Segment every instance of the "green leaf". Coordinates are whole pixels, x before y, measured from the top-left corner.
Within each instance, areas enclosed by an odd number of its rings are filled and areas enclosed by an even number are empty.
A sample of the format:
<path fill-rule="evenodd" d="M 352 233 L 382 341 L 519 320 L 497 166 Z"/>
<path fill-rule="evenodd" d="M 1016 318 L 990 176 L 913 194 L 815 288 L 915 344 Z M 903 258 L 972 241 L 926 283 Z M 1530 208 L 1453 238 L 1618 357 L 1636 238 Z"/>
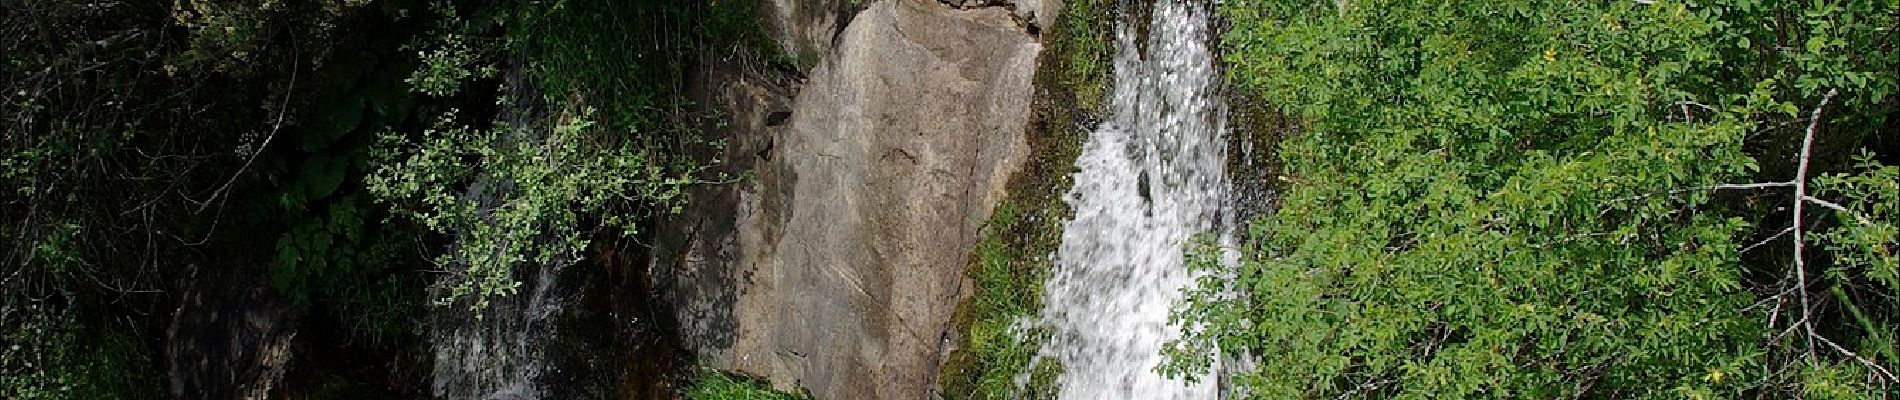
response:
<path fill-rule="evenodd" d="M 319 200 L 331 195 L 339 188 L 344 180 L 350 161 L 346 156 L 342 156 L 326 154 L 316 154 L 307 159 L 300 170 L 299 181 L 305 190 L 308 199 Z"/>

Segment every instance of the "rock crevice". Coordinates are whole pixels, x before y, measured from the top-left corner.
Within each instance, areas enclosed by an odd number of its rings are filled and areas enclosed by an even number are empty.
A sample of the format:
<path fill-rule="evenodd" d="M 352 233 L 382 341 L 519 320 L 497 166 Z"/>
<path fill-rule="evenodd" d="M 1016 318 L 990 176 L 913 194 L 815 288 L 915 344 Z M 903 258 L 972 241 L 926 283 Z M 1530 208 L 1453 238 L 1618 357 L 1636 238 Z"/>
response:
<path fill-rule="evenodd" d="M 954 9 L 965 10 L 973 10 L 987 8 L 1000 8 L 1009 12 L 1017 26 L 1030 35 L 1038 35 L 1039 28 L 1053 22 L 1053 18 L 1058 15 L 1061 5 L 1060 0 L 937 0 L 937 2 Z"/>

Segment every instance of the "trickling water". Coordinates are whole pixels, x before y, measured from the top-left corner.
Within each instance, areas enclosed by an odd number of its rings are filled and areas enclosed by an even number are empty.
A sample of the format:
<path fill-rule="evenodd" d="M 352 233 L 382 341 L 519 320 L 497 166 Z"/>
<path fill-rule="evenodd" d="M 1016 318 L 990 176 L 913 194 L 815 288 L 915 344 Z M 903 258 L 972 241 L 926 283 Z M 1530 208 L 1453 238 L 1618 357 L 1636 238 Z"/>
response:
<path fill-rule="evenodd" d="M 523 277 L 524 289 L 521 293 L 495 298 L 481 312 L 480 318 L 463 302 L 433 308 L 430 324 L 435 361 L 433 372 L 433 393 L 437 398 L 453 400 L 525 400 L 542 398 L 544 394 L 539 384 L 544 367 L 541 349 L 553 319 L 560 312 L 562 303 L 556 291 L 559 286 L 558 265 L 522 266 L 531 277 Z"/>
<path fill-rule="evenodd" d="M 1207 379 L 1197 384 L 1168 379 L 1155 372 L 1163 345 L 1178 336 L 1178 328 L 1168 324 L 1168 311 L 1194 277 L 1184 268 L 1183 246 L 1194 234 L 1219 230 L 1226 190 L 1225 165 L 1225 108 L 1216 92 L 1218 75 L 1209 48 L 1209 10 L 1193 1 L 1156 0 L 1144 56 L 1136 45 L 1137 33 L 1127 24 L 1117 27 L 1111 117 L 1092 133 L 1079 156 L 1074 186 L 1065 198 L 1076 214 L 1065 224 L 1061 244 L 1055 256 L 1055 273 L 1047 282 L 1043 320 L 1054 334 L 1038 356 L 1059 361 L 1065 372 L 1056 380 L 1063 399 L 1213 399 L 1216 389 Z"/>
<path fill-rule="evenodd" d="M 558 317 L 572 289 L 562 283 L 560 271 L 566 261 L 558 259 L 548 263 L 521 263 L 511 271 L 524 290 L 511 295 L 490 297 L 490 303 L 478 310 L 470 307 L 471 299 L 465 297 L 451 304 L 431 308 L 429 327 L 434 359 L 432 390 L 436 398 L 450 400 L 532 400 L 546 396 L 541 386 L 543 372 L 548 369 L 544 352 L 545 342 L 551 339 L 554 319 Z M 519 67 L 509 69 L 507 90 L 511 105 L 502 110 L 502 118 L 511 128 L 494 147 L 509 146 L 512 141 L 531 142 L 545 139 L 546 131 L 535 123 L 545 117 L 529 104 L 538 96 L 526 83 Z M 500 207 L 500 196 L 514 189 L 513 182 L 502 182 L 481 175 L 462 195 L 485 211 Z M 536 236 L 537 246 L 565 246 L 556 235 L 544 234 Z M 471 278 L 452 274 L 443 277 L 444 287 L 453 286 L 453 280 Z"/>

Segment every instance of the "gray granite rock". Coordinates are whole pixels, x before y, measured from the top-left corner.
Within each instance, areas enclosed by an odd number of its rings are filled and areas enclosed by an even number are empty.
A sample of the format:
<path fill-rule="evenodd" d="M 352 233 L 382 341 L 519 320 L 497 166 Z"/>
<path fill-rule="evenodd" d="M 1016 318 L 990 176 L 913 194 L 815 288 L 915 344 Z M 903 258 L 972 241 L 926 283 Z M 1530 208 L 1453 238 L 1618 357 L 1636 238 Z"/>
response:
<path fill-rule="evenodd" d="M 964 271 L 979 228 L 1004 194 L 1004 184 L 1027 155 L 1025 134 L 1036 58 L 1042 48 L 1005 7 L 956 9 L 934 0 L 886 0 L 868 4 L 839 35 L 834 47 L 818 61 L 788 106 L 776 103 L 769 91 L 734 85 L 727 96 L 741 130 L 734 140 L 755 178 L 728 192 L 728 206 L 702 204 L 686 215 L 680 256 L 661 260 L 659 268 L 674 271 L 675 303 L 685 344 L 712 366 L 766 378 L 782 390 L 808 390 L 820 399 L 923 399 L 933 385 L 941 351 L 951 333 L 950 318 L 966 287 Z"/>

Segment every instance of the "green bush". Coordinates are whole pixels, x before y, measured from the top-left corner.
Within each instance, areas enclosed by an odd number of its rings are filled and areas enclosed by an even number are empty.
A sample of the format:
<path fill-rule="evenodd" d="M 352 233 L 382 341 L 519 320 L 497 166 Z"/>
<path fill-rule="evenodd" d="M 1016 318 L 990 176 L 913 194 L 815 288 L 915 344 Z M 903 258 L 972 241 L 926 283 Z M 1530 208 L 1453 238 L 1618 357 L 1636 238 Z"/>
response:
<path fill-rule="evenodd" d="M 803 400 L 807 397 L 772 390 L 769 386 L 759 381 L 735 376 L 715 370 L 707 369 L 702 371 L 684 393 L 684 398 L 690 400 Z"/>
<path fill-rule="evenodd" d="M 699 154 L 718 145 L 705 142 L 683 100 L 682 83 L 698 47 L 716 39 L 752 37 L 731 19 L 749 16 L 751 3 L 700 4 L 691 2 L 631 3 L 601 0 L 560 1 L 458 8 L 446 3 L 434 6 L 443 21 L 417 45 L 421 66 L 406 80 L 414 91 L 440 98 L 465 98 L 489 95 L 473 88 L 500 84 L 495 115 L 465 118 L 459 110 L 448 110 L 421 132 L 392 131 L 384 135 L 367 187 L 378 199 L 393 205 L 396 213 L 430 231 L 451 236 L 455 243 L 435 260 L 440 270 L 449 272 L 438 306 L 468 300 L 467 306 L 482 310 L 493 297 L 514 294 L 522 283 L 514 277 L 516 265 L 579 261 L 599 226 L 623 237 L 637 237 L 654 216 L 680 212 L 685 191 L 715 160 L 704 160 Z"/>
<path fill-rule="evenodd" d="M 1216 353 L 1249 358 L 1257 367 L 1229 372 L 1255 398 L 1643 398 L 1818 397 L 1877 397 L 1893 384 L 1854 356 L 1822 346 L 1810 347 L 1804 333 L 1781 333 L 1804 322 L 1890 371 L 1895 312 L 1890 259 L 1893 199 L 1872 194 L 1891 191 L 1890 168 L 1866 164 L 1873 177 L 1813 179 L 1837 199 L 1870 199 L 1852 207 L 1886 219 L 1859 229 L 1856 222 L 1816 225 L 1835 251 L 1809 254 L 1809 264 L 1836 264 L 1837 276 L 1808 272 L 1810 294 L 1840 287 L 1868 311 L 1866 323 L 1844 322 L 1839 307 L 1773 300 L 1792 284 L 1790 256 L 1751 248 L 1753 240 L 1787 228 L 1788 184 L 1727 191 L 1717 185 L 1789 181 L 1809 116 L 1831 89 L 1842 93 L 1818 123 L 1835 144 L 1877 134 L 1895 88 L 1894 2 L 1688 4 L 1676 1 L 1604 2 L 1530 1 L 1479 2 L 1238 0 L 1221 5 L 1233 27 L 1223 41 L 1234 81 L 1303 122 L 1305 133 L 1281 142 L 1276 155 L 1284 168 L 1279 209 L 1249 226 L 1238 265 L 1221 265 L 1209 245 L 1195 249 L 1194 267 L 1210 272 L 1176 310 L 1187 334 L 1172 345 L 1167 372 L 1206 377 Z M 1816 168 L 1841 165 L 1838 154 L 1822 154 Z"/>
<path fill-rule="evenodd" d="M 0 309 L 0 344 L 0 398 L 25 400 L 44 399 L 128 399 L 147 398 L 162 393 L 162 384 L 151 371 L 153 357 L 140 338 L 127 334 L 122 324 L 112 324 L 104 329 L 87 329 L 71 310 L 58 308 L 44 301 L 10 299 Z"/>
<path fill-rule="evenodd" d="M 670 213 L 682 206 L 683 186 L 694 181 L 687 176 L 670 176 L 638 149 L 596 146 L 590 139 L 589 111 L 584 110 L 558 116 L 552 126 L 511 126 L 499 121 L 491 129 L 478 129 L 460 124 L 450 112 L 413 144 L 400 134 L 386 134 L 378 170 L 367 179 L 368 190 L 393 205 L 398 213 L 435 232 L 452 234 L 458 239 L 453 249 L 437 258 L 436 264 L 457 277 L 445 282 L 445 297 L 435 299 L 440 306 L 468 299 L 471 309 L 482 310 L 496 296 L 512 295 L 520 289 L 512 268 L 521 264 L 579 260 L 590 238 L 583 233 L 582 214 L 603 211 L 616 202 L 635 201 Z M 622 228 L 627 235 L 636 234 L 635 215 L 608 215 L 603 222 Z"/>

